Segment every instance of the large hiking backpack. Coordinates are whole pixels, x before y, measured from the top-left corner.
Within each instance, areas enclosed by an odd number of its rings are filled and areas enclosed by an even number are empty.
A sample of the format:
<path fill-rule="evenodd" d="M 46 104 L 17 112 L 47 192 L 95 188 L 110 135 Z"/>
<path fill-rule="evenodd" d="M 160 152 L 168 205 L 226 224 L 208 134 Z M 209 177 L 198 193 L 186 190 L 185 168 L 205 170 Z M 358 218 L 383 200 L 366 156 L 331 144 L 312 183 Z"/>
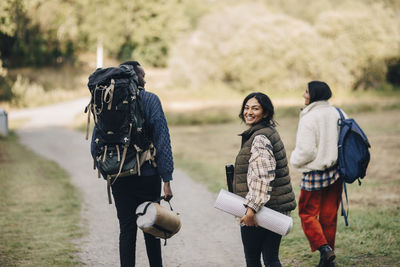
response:
<path fill-rule="evenodd" d="M 99 68 L 89 76 L 88 88 L 91 94 L 91 99 L 85 110 L 88 114 L 88 118 L 86 138 L 88 140 L 88 132 L 90 121 L 90 113 L 92 113 L 96 128 L 96 134 L 94 142 L 94 169 L 98 168 L 99 178 L 101 173 L 107 176 L 107 187 L 109 202 L 111 204 L 110 184 L 114 182 L 119 177 L 137 174 L 140 175 L 140 167 L 146 161 L 151 160 L 154 164 L 155 149 L 148 135 L 146 130 L 142 105 L 139 92 L 142 89 L 138 87 L 138 78 L 132 66 L 128 65 L 122 65 L 118 67 L 104 68 Z"/>
<path fill-rule="evenodd" d="M 370 160 L 370 151 L 369 153 L 370 144 L 367 137 L 355 120 L 350 118 L 346 119 L 340 109 L 336 108 L 340 115 L 340 119 L 338 121 L 338 125 L 340 128 L 338 143 L 338 165 L 341 178 L 343 180 L 343 184 L 346 201 L 348 201 L 346 183 L 352 183 L 357 179 L 360 186 L 361 184 L 360 178 L 361 180 L 365 177 L 367 168 Z M 341 212 L 344 217 L 346 226 L 348 226 L 348 220 L 347 222 L 348 212 L 344 212 L 343 201 L 342 199 L 342 205 Z"/>

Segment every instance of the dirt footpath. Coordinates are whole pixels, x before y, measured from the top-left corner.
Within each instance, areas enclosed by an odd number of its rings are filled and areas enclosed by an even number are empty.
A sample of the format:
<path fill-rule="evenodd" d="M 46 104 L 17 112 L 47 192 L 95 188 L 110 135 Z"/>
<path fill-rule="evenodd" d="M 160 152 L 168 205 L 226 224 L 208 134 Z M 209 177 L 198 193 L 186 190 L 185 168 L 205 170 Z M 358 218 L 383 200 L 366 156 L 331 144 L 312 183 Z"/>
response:
<path fill-rule="evenodd" d="M 77 256 L 78 260 L 85 266 L 119 266 L 119 255 L 118 248 L 119 228 L 114 205 L 108 205 L 105 181 L 97 178 L 97 173 L 92 169 L 93 163 L 89 152 L 90 142 L 86 140 L 84 134 L 63 127 L 71 122 L 75 115 L 82 111 L 89 99 L 81 99 L 74 101 L 47 107 L 9 113 L 10 120 L 21 118 L 27 118 L 31 121 L 17 132 L 20 137 L 21 142 L 37 153 L 56 162 L 69 172 L 72 182 L 82 194 L 83 198 L 82 220 L 81 224 L 88 233 L 82 238 L 76 241 L 80 250 Z M 194 182 L 183 172 L 175 169 L 171 185 L 174 195 L 171 203 L 175 211 L 180 213 L 182 224 L 181 231 L 167 242 L 167 246 L 162 246 L 164 267 L 186 266 L 195 267 L 230 266 L 245 266 L 239 228 L 236 221 L 233 217 L 213 208 L 216 195 L 208 191 L 205 187 Z M 148 266 L 142 232 L 139 229 L 136 253 L 137 257 L 137 267 Z"/>

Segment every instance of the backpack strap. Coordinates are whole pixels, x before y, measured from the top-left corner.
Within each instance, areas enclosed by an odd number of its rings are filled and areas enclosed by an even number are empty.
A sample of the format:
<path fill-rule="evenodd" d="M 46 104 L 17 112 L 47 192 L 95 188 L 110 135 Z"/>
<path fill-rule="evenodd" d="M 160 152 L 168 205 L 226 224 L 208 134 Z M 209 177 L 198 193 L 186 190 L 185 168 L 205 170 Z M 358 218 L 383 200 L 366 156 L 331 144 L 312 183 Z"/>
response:
<path fill-rule="evenodd" d="M 112 204 L 111 191 L 111 176 L 109 175 L 107 175 L 107 192 L 108 196 L 109 204 Z"/>
<path fill-rule="evenodd" d="M 97 167 L 98 172 L 97 170 L 98 178 L 101 178 L 100 169 L 98 167 L 98 160 L 100 160 L 101 156 L 98 157 L 97 155 L 99 139 L 97 137 L 94 141 L 94 150 L 93 167 L 94 171 Z"/>
<path fill-rule="evenodd" d="M 343 216 L 344 217 L 345 225 L 348 226 L 348 216 L 349 212 L 348 203 L 348 199 L 346 183 L 344 179 L 341 179 L 343 183 L 343 191 L 341 195 L 341 216 Z M 340 118 L 337 123 L 338 126 L 341 127 L 343 126 L 343 122 L 345 119 L 343 113 L 340 108 L 336 107 L 335 107 L 338 112 L 340 116 Z M 344 209 L 343 198 L 343 193 L 344 193 L 346 201 L 347 207 L 347 213 L 346 210 Z"/>
<path fill-rule="evenodd" d="M 345 118 L 343 114 L 343 113 L 340 108 L 336 107 L 335 107 L 337 111 L 338 111 L 340 116 L 340 120 L 338 122 L 338 126 L 340 126 L 343 124 L 341 122 L 345 120 Z"/>
<path fill-rule="evenodd" d="M 341 196 L 341 216 L 343 216 L 344 217 L 345 225 L 348 226 L 348 218 L 349 210 L 348 201 L 347 190 L 346 183 L 347 182 L 343 181 L 343 192 L 344 192 L 347 206 L 347 212 L 345 211 L 343 201 L 343 194 Z"/>
<path fill-rule="evenodd" d="M 108 149 L 108 147 L 106 144 L 104 147 L 103 159 L 101 160 L 104 162 L 106 158 L 106 154 Z"/>
<path fill-rule="evenodd" d="M 126 158 L 127 151 L 129 144 L 129 143 L 122 146 L 124 147 L 123 150 L 120 166 L 119 171 L 114 180 L 112 183 L 114 183 L 120 175 L 122 170 L 122 168 Z M 132 124 L 133 123 L 130 123 L 129 134 L 129 136 L 131 136 Z"/>
<path fill-rule="evenodd" d="M 98 115 L 102 112 L 104 104 L 103 97 L 104 99 L 104 96 L 105 86 L 101 85 L 96 85 L 94 92 L 92 95 L 93 100 L 92 106 L 92 110 L 94 117 L 95 123 L 99 122 L 98 121 L 97 116 Z M 99 106 L 96 102 L 96 97 L 93 97 L 97 95 L 97 91 L 101 91 L 101 98 L 100 96 L 101 102 Z"/>
<path fill-rule="evenodd" d="M 155 169 L 157 166 L 157 164 L 155 160 L 156 154 L 156 149 L 153 143 L 151 143 L 150 146 L 151 159 L 150 159 L 153 166 Z"/>
<path fill-rule="evenodd" d="M 115 81 L 114 79 L 111 79 L 111 82 L 109 86 L 105 88 L 104 99 L 103 101 L 108 104 L 107 109 L 110 110 L 111 110 L 113 97 Z"/>
<path fill-rule="evenodd" d="M 121 158 L 120 156 L 120 152 L 119 145 L 116 145 L 117 155 L 117 162 L 120 162 Z"/>
<path fill-rule="evenodd" d="M 140 168 L 141 170 L 140 158 L 139 153 L 143 151 L 135 144 L 134 143 L 134 147 L 136 150 L 136 156 L 137 166 L 137 170 L 138 176 L 141 176 L 141 173 Z"/>
<path fill-rule="evenodd" d="M 92 101 L 93 97 L 92 97 L 89 102 L 89 103 L 85 108 L 84 113 L 88 113 L 87 121 L 86 134 L 86 140 L 88 140 L 89 131 L 90 121 L 90 116 L 92 105 Z"/>

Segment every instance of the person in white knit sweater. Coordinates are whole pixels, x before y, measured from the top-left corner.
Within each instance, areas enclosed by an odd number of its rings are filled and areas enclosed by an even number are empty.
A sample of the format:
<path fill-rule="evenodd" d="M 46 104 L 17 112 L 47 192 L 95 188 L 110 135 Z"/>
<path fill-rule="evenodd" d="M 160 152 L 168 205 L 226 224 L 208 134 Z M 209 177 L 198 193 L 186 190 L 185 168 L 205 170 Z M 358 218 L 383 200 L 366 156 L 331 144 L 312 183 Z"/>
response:
<path fill-rule="evenodd" d="M 337 211 L 340 204 L 340 198 L 342 190 L 342 183 L 337 165 L 339 127 L 337 123 L 340 117 L 338 112 L 328 101 L 332 94 L 330 88 L 325 82 L 317 81 L 312 81 L 308 83 L 308 87 L 303 95 L 306 107 L 300 113 L 300 117 L 296 139 L 296 146 L 290 157 L 290 163 L 294 169 L 302 173 L 301 190 L 299 201 L 299 214 L 301 221 L 303 230 L 310 244 L 312 252 L 320 250 L 320 261 L 318 266 L 335 266 L 334 260 L 335 256 L 334 250 L 337 221 Z"/>

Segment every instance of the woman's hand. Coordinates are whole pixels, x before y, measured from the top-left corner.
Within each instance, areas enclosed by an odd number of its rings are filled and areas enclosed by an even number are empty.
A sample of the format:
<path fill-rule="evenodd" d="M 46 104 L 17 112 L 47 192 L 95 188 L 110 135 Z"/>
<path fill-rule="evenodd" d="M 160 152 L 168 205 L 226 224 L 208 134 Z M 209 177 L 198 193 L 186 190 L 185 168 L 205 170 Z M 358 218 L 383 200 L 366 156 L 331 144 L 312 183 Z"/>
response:
<path fill-rule="evenodd" d="M 255 214 L 254 210 L 248 207 L 247 210 L 246 214 L 240 219 L 240 225 L 253 226 L 258 226 L 255 216 Z"/>

